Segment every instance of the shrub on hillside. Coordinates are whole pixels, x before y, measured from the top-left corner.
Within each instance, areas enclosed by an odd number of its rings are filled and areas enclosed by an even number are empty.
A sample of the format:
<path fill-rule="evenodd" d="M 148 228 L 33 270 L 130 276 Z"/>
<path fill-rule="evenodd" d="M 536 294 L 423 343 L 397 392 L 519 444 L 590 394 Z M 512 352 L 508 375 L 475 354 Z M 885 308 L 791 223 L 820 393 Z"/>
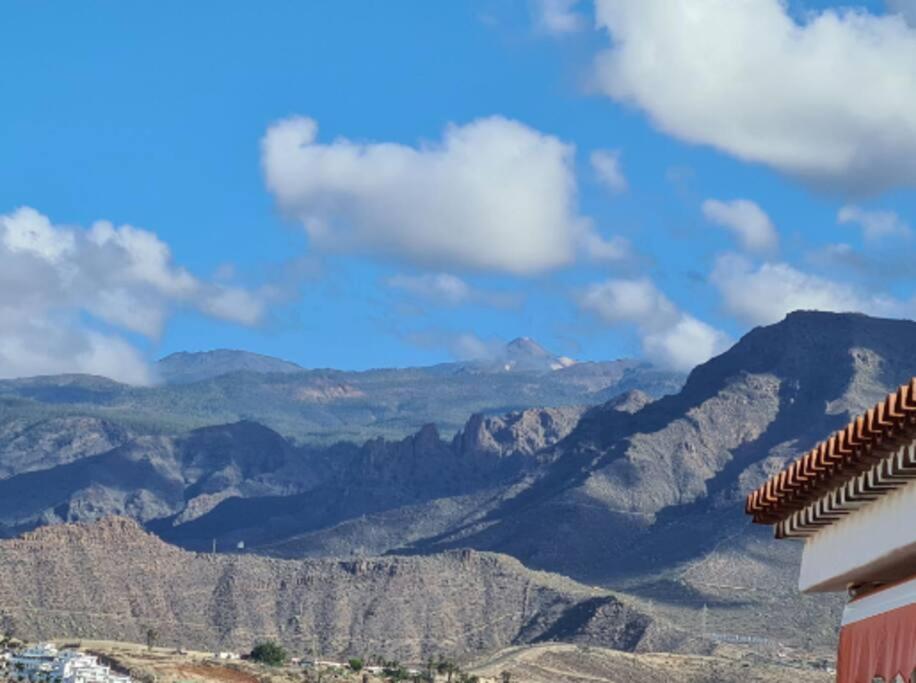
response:
<path fill-rule="evenodd" d="M 256 644 L 250 654 L 250 658 L 255 661 L 272 666 L 281 666 L 287 662 L 288 655 L 284 648 L 274 641 L 266 641 L 261 643 Z"/>

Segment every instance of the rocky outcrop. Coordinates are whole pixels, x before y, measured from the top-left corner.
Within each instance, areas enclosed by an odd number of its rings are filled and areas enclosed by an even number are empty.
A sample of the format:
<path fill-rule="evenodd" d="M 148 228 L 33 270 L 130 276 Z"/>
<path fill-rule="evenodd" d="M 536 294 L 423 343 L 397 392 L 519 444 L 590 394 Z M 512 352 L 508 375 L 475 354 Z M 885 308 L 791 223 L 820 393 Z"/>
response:
<path fill-rule="evenodd" d="M 120 436 L 126 442 L 104 452 L 71 457 L 66 449 L 40 462 L 0 456 L 15 473 L 0 483 L 0 525 L 21 531 L 41 524 L 91 520 L 110 515 L 128 515 L 155 528 L 170 539 L 195 547 L 207 547 L 214 535 L 224 542 L 275 540 L 277 531 L 270 526 L 283 517 L 282 534 L 332 526 L 359 517 L 441 498 L 465 495 L 504 484 L 538 465 L 532 455 L 558 442 L 571 431 L 584 408 L 531 409 L 499 417 L 474 416 L 452 441 L 443 440 L 434 425 L 427 425 L 413 436 L 397 441 L 374 439 L 360 447 L 344 443 L 329 447 L 298 446 L 264 426 L 247 421 L 198 429 L 179 436 L 142 436 L 129 440 L 111 428 L 103 432 L 97 422 L 86 418 L 64 420 L 58 427 L 86 428 L 86 433 L 54 432 L 60 438 L 45 441 L 62 445 L 64 433 L 88 446 L 100 447 Z M 303 500 L 329 501 L 319 509 L 296 502 L 295 495 Z M 194 522 L 208 515 L 200 532 Z M 288 499 L 279 511 L 272 501 Z M 112 435 L 107 443 L 100 435 Z M 246 529 L 261 526 L 256 533 Z"/>
<path fill-rule="evenodd" d="M 0 480 L 16 474 L 64 465 L 79 459 L 106 452 L 129 441 L 132 435 L 128 430 L 118 425 L 96 417 L 74 416 L 64 416 L 37 420 L 15 419 L 0 423 Z"/>
<path fill-rule="evenodd" d="M 586 407 L 531 409 L 499 416 L 474 415 L 455 437 L 454 442 L 456 449 L 463 454 L 477 454 L 502 458 L 514 456 L 531 456 L 558 442 L 571 432 L 584 412 Z"/>

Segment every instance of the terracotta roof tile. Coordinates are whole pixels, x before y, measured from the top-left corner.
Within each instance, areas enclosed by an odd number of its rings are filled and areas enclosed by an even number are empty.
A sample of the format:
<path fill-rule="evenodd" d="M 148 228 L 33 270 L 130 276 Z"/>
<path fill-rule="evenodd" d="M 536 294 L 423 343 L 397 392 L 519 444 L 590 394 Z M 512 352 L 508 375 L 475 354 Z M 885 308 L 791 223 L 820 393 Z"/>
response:
<path fill-rule="evenodd" d="M 771 524 L 783 521 L 795 513 L 818 500 L 822 496 L 854 478 L 885 458 L 890 450 L 916 435 L 916 376 L 912 380 L 820 443 L 770 479 L 747 497 L 746 510 L 756 523 Z"/>

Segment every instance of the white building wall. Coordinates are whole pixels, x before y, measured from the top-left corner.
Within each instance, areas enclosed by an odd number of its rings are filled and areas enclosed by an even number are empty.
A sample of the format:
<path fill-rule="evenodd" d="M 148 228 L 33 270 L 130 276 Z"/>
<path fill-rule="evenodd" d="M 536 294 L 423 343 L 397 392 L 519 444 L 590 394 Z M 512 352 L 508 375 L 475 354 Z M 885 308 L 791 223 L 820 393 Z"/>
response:
<path fill-rule="evenodd" d="M 916 481 L 911 481 L 904 486 L 886 494 L 819 531 L 805 541 L 798 588 L 806 592 L 844 591 L 850 583 L 897 580 L 908 577 L 916 572 Z"/>

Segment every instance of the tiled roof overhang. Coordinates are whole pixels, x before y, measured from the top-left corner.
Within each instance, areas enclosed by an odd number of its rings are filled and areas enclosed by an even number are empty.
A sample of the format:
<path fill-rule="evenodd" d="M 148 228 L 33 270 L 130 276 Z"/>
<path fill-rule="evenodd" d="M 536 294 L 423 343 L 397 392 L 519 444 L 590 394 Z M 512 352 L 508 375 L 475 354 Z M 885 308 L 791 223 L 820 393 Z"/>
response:
<path fill-rule="evenodd" d="M 910 478 L 912 470 L 908 467 L 900 470 L 875 472 L 883 465 L 887 467 L 900 455 L 902 446 L 909 445 L 916 436 L 916 377 L 822 442 L 769 480 L 747 497 L 746 511 L 758 524 L 779 524 L 776 535 L 798 535 L 793 533 L 779 533 L 790 528 L 784 523 L 795 515 L 795 526 L 804 515 L 808 515 L 808 523 L 827 525 L 839 515 L 847 514 L 853 507 L 844 505 L 820 511 L 815 520 L 810 510 L 828 505 L 826 501 L 851 494 L 856 502 L 873 499 Z M 846 484 L 856 490 L 846 491 Z"/>

